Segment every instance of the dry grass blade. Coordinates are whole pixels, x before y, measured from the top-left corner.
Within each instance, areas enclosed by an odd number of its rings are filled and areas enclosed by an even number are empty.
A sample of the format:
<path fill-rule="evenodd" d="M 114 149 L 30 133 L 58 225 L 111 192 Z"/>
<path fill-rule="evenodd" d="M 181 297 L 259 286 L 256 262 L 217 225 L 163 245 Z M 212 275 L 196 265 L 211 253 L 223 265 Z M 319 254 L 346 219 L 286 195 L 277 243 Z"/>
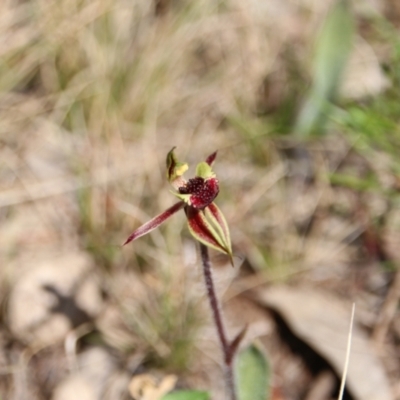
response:
<path fill-rule="evenodd" d="M 348 338 L 346 351 L 346 355 L 345 364 L 343 369 L 343 373 L 341 381 L 340 392 L 339 390 L 338 400 L 342 400 L 344 392 L 346 380 L 348 369 L 351 351 L 352 334 L 354 321 L 355 309 L 355 303 L 353 303 L 352 307 L 350 323 Z"/>

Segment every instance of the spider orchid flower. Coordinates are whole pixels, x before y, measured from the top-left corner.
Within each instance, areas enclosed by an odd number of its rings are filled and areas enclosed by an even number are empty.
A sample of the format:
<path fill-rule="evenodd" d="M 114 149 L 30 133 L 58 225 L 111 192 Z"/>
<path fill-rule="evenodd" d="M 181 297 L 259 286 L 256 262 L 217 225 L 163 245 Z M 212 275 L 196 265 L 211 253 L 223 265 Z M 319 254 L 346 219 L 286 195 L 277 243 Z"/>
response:
<path fill-rule="evenodd" d="M 213 201 L 219 193 L 219 183 L 217 178 L 211 167 L 216 157 L 216 152 L 207 157 L 206 161 L 198 163 L 196 170 L 196 177 L 186 180 L 183 175 L 188 170 L 188 164 L 179 162 L 175 156 L 173 148 L 168 154 L 166 159 L 168 180 L 175 190 L 173 193 L 181 200 L 177 203 L 135 230 L 128 238 L 124 244 L 125 245 L 150 232 L 159 226 L 179 210 L 184 209 L 187 219 L 190 232 L 194 238 L 205 245 L 228 255 L 232 262 L 232 253 L 229 229 L 225 218 L 220 210 Z"/>

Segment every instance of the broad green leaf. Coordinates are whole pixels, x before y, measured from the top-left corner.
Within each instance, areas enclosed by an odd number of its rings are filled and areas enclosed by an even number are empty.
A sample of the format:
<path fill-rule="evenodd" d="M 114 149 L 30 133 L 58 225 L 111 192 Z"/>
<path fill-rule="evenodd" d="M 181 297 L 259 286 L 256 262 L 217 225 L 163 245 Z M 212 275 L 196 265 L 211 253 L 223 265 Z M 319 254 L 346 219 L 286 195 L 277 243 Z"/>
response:
<path fill-rule="evenodd" d="M 163 397 L 162 396 L 162 400 L 209 400 L 210 398 L 209 394 L 207 392 L 194 390 L 180 390 L 182 391 L 177 391 L 169 393 Z"/>
<path fill-rule="evenodd" d="M 314 132 L 322 130 L 324 120 L 329 113 L 330 103 L 335 97 L 351 48 L 355 22 L 351 12 L 348 0 L 337 0 L 328 14 L 317 41 L 314 61 L 313 66 L 313 82 L 311 91 L 299 115 L 296 125 L 296 132 L 301 135 L 307 136 Z"/>
<path fill-rule="evenodd" d="M 265 355 L 258 345 L 252 344 L 238 354 L 235 364 L 235 374 L 238 400 L 267 400 L 270 396 L 270 377 L 271 373 L 267 359 Z"/>

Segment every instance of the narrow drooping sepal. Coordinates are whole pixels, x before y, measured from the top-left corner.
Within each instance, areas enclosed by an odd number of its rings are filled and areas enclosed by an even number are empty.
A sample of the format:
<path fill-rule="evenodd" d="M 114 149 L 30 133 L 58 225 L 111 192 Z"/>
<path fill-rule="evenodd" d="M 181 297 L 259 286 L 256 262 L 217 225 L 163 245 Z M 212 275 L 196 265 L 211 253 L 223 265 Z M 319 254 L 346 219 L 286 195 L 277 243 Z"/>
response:
<path fill-rule="evenodd" d="M 171 216 L 184 207 L 185 203 L 181 201 L 169 208 L 165 211 L 144 224 L 134 231 L 128 238 L 123 245 L 125 245 L 138 238 L 150 232 L 158 227 Z"/>
<path fill-rule="evenodd" d="M 213 208 L 213 212 L 207 212 L 208 206 L 203 210 L 196 209 L 190 206 L 184 208 L 187 216 L 189 230 L 194 238 L 205 245 L 228 255 L 232 258 L 231 243 L 226 240 L 230 238 L 224 233 L 226 228 L 218 227 L 218 221 L 221 221 L 221 216 L 217 218 L 212 215 L 216 212 L 220 212 L 218 208 Z M 223 216 L 222 219 L 225 220 Z"/>
<path fill-rule="evenodd" d="M 167 155 L 166 161 L 167 171 L 167 177 L 169 182 L 176 188 L 180 186 L 184 182 L 185 182 L 182 176 L 188 169 L 188 164 L 178 161 L 174 153 L 175 146 Z"/>

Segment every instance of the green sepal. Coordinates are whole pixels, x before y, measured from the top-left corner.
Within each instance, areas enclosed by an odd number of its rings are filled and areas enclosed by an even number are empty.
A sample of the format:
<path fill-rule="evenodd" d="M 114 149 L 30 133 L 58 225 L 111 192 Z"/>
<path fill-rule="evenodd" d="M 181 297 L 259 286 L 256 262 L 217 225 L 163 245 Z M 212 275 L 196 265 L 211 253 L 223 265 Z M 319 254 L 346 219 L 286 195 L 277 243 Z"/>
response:
<path fill-rule="evenodd" d="M 207 178 L 215 177 L 215 173 L 212 170 L 211 166 L 205 162 L 201 162 L 197 165 L 196 170 L 196 176 L 200 177 L 204 179 L 209 179 Z"/>
<path fill-rule="evenodd" d="M 170 183 L 172 183 L 178 178 L 182 176 L 188 169 L 189 168 L 187 163 L 183 163 L 177 160 L 176 155 L 175 157 L 174 151 L 175 147 L 171 149 L 171 150 L 167 155 L 166 161 L 167 171 L 167 178 Z"/>

